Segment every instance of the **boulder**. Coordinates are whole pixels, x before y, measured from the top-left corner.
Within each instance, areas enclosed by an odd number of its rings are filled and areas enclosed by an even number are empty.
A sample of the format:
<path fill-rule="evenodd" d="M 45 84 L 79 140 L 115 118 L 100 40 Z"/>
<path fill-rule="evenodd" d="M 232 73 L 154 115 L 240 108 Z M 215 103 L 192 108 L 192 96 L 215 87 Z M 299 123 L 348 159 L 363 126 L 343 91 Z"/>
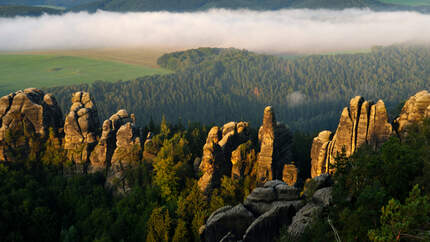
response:
<path fill-rule="evenodd" d="M 295 207 L 289 204 L 278 204 L 280 205 L 273 206 L 270 210 L 263 214 L 253 221 L 251 225 L 247 229 L 245 234 L 243 237 L 243 242 L 250 242 L 271 241 L 279 235 L 279 231 L 282 226 L 290 224 L 293 217 L 295 213 Z"/>
<path fill-rule="evenodd" d="M 202 235 L 203 241 L 210 242 L 217 242 L 224 238 L 228 233 L 231 233 L 231 237 L 241 238 L 249 226 L 255 218 L 252 213 L 245 208 L 242 204 L 239 204 L 234 207 L 229 206 L 221 208 L 216 211 L 209 217 L 203 230 Z"/>
<path fill-rule="evenodd" d="M 324 207 L 328 206 L 331 204 L 332 196 L 332 187 L 326 187 L 316 191 L 313 195 L 312 199 L 315 203 L 320 204 Z"/>
<path fill-rule="evenodd" d="M 48 138 L 49 129 L 52 128 L 54 135 L 58 136 L 62 132 L 63 120 L 61 111 L 54 97 L 50 94 L 46 94 L 40 89 L 30 88 L 23 91 L 18 91 L 2 97 L 0 100 L 0 161 L 14 161 L 15 158 L 13 153 L 17 152 L 29 154 L 31 148 L 37 147 L 30 147 L 30 137 L 42 140 Z M 14 136 L 20 136 L 20 139 L 14 140 Z"/>
<path fill-rule="evenodd" d="M 323 210 L 323 207 L 313 203 L 308 203 L 296 213 L 292 219 L 292 221 L 288 228 L 288 233 L 294 237 L 300 237 L 306 229 L 307 228 L 315 221 L 315 219 L 319 218 Z"/>

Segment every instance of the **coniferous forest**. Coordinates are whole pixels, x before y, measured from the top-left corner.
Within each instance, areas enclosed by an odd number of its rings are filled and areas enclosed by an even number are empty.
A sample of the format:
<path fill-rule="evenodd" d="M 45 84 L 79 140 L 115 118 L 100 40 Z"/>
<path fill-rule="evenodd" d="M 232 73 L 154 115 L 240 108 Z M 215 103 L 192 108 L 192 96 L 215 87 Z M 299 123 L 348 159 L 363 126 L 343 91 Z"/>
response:
<path fill-rule="evenodd" d="M 394 46 L 390 47 L 373 47 L 370 53 L 354 54 L 315 55 L 299 57 L 293 59 L 257 54 L 243 50 L 231 49 L 214 49 L 204 48 L 163 55 L 158 61 L 160 66 L 176 71 L 170 75 L 144 77 L 136 80 L 113 83 L 100 81 L 90 84 L 45 89 L 55 95 L 63 110 L 67 111 L 70 106 L 70 97 L 73 92 L 84 90 L 90 92 L 94 97 L 102 121 L 121 108 L 135 113 L 139 126 L 146 125 L 151 119 L 157 121 L 164 115 L 169 122 L 175 123 L 180 122 L 186 126 L 189 121 L 207 124 L 223 124 L 230 121 L 249 121 L 253 127 L 259 127 L 261 120 L 258 110 L 263 110 L 265 106 L 272 105 L 277 113 L 277 119 L 288 125 L 291 129 L 312 132 L 327 129 L 334 130 L 337 124 L 339 113 L 352 97 L 360 95 L 370 100 L 382 99 L 394 118 L 405 99 L 417 92 L 430 87 L 430 48 L 423 46 Z"/>

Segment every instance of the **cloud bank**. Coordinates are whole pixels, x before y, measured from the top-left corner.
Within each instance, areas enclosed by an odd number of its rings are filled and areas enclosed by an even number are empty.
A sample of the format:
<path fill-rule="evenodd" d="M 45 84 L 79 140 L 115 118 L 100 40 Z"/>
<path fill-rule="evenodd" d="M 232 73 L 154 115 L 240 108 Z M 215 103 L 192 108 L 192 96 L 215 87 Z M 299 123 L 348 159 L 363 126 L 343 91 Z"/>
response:
<path fill-rule="evenodd" d="M 383 46 L 406 42 L 430 42 L 430 16 L 414 12 L 374 12 L 370 10 L 349 9 L 340 11 L 324 10 L 288 10 L 270 11 L 226 10 L 218 9 L 204 12 L 190 13 L 149 12 L 145 13 L 117 13 L 101 11 L 91 14 L 84 12 L 55 16 L 0 18 L 0 51 L 54 49 L 76 49 L 106 47 L 135 47 L 139 46 L 150 47 L 191 48 L 204 46 L 209 47 L 233 47 L 268 53 L 306 53 L 368 48 L 377 45 Z"/>

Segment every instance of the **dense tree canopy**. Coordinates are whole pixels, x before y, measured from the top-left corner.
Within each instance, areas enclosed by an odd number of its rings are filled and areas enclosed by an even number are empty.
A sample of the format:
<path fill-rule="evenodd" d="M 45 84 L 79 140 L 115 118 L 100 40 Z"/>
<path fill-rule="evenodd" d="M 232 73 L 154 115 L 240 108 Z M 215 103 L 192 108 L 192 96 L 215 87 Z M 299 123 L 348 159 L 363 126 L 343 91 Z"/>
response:
<path fill-rule="evenodd" d="M 229 49 L 214 49 L 204 48 L 168 54 L 159 58 L 159 65 L 174 70 L 175 74 L 145 77 L 130 81 L 121 81 L 114 83 L 99 81 L 87 86 L 87 84 L 46 89 L 55 95 L 63 110 L 67 111 L 70 106 L 70 97 L 73 92 L 82 90 L 89 91 L 95 99 L 101 119 L 105 119 L 123 107 L 136 115 L 137 122 L 141 127 L 151 119 L 160 120 L 163 113 L 169 122 L 180 122 L 196 121 L 208 124 L 223 124 L 230 121 L 250 121 L 253 127 L 259 127 L 265 105 L 272 105 L 275 109 L 277 120 L 285 123 L 294 130 L 317 131 L 336 128 L 340 111 L 355 95 L 360 95 L 369 100 L 383 99 L 389 110 L 393 110 L 408 97 L 421 90 L 430 88 L 430 47 L 391 46 L 386 48 L 374 47 L 370 53 L 325 55 L 315 55 L 286 59 L 279 57 L 257 54 L 243 50 Z"/>

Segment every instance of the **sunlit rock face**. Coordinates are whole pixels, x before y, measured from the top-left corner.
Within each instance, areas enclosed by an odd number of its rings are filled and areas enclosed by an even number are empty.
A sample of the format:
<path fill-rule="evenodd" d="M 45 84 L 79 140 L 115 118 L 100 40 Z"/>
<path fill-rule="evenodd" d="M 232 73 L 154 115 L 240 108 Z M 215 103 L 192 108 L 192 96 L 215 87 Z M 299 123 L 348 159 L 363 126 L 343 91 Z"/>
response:
<path fill-rule="evenodd" d="M 32 143 L 37 139 L 44 140 L 47 136 L 51 127 L 56 135 L 62 132 L 63 120 L 61 111 L 54 97 L 50 94 L 46 94 L 41 90 L 33 88 L 29 88 L 22 91 L 19 91 L 0 98 L 0 161 L 13 161 L 14 157 L 13 153 L 19 152 L 23 154 L 29 154 Z"/>
<path fill-rule="evenodd" d="M 334 135 L 329 131 L 321 131 L 318 136 L 314 138 L 311 151 L 311 176 L 314 177 L 330 172 L 330 164 L 334 164 L 336 156 L 343 152 L 347 157 L 351 155 L 363 144 L 367 144 L 376 149 L 380 147 L 393 133 L 392 125 L 388 121 L 388 115 L 384 103 L 381 99 L 376 103 L 369 102 L 358 96 L 350 100 L 350 106 L 343 109 L 339 122 L 338 127 Z"/>
<path fill-rule="evenodd" d="M 414 123 L 418 123 L 422 121 L 426 118 L 430 118 L 430 93 L 425 90 L 420 92 L 419 92 L 407 100 L 404 105 L 399 116 L 395 121 L 397 127 L 398 133 L 402 136 L 406 135 L 406 127 Z"/>
<path fill-rule="evenodd" d="M 264 109 L 263 123 L 259 130 L 258 137 L 260 145 L 260 152 L 257 159 L 257 180 L 259 184 L 263 184 L 268 181 L 276 179 L 282 179 L 284 165 L 291 161 L 291 146 L 292 140 L 290 132 L 285 125 L 277 123 L 276 120 L 273 108 L 269 106 Z"/>
<path fill-rule="evenodd" d="M 136 133 L 134 126 L 134 115 L 129 115 L 127 111 L 122 109 L 103 122 L 102 129 L 102 133 L 96 146 L 92 152 L 90 156 L 90 172 L 105 171 L 107 167 L 111 166 L 111 161 L 115 151 L 117 147 L 117 135 L 121 127 L 130 122 L 130 128 L 126 131 L 132 132 L 131 136 L 130 134 L 126 135 L 124 131 L 125 128 L 120 132 L 121 140 L 120 144 L 123 146 L 126 141 L 127 137 L 132 137 L 128 140 L 132 143 L 134 143 L 134 137 Z"/>
<path fill-rule="evenodd" d="M 64 127 L 64 148 L 67 152 L 68 159 L 74 162 L 77 168 L 83 172 L 86 172 L 89 161 L 90 154 L 97 142 L 97 138 L 99 125 L 99 119 L 96 107 L 89 93 L 87 92 L 77 92 L 72 95 L 72 103 L 69 114 L 66 117 Z"/>
<path fill-rule="evenodd" d="M 216 126 L 212 127 L 208 134 L 203 150 L 203 156 L 199 167 L 201 172 L 203 173 L 198 182 L 199 187 L 203 192 L 208 193 L 213 189 L 219 186 L 221 181 L 222 176 L 231 176 L 232 173 L 242 177 L 247 172 L 249 172 L 249 167 L 253 164 L 245 164 L 244 162 L 245 157 L 240 153 L 240 145 L 247 143 L 249 141 L 248 124 L 247 122 L 230 122 L 221 127 Z"/>

